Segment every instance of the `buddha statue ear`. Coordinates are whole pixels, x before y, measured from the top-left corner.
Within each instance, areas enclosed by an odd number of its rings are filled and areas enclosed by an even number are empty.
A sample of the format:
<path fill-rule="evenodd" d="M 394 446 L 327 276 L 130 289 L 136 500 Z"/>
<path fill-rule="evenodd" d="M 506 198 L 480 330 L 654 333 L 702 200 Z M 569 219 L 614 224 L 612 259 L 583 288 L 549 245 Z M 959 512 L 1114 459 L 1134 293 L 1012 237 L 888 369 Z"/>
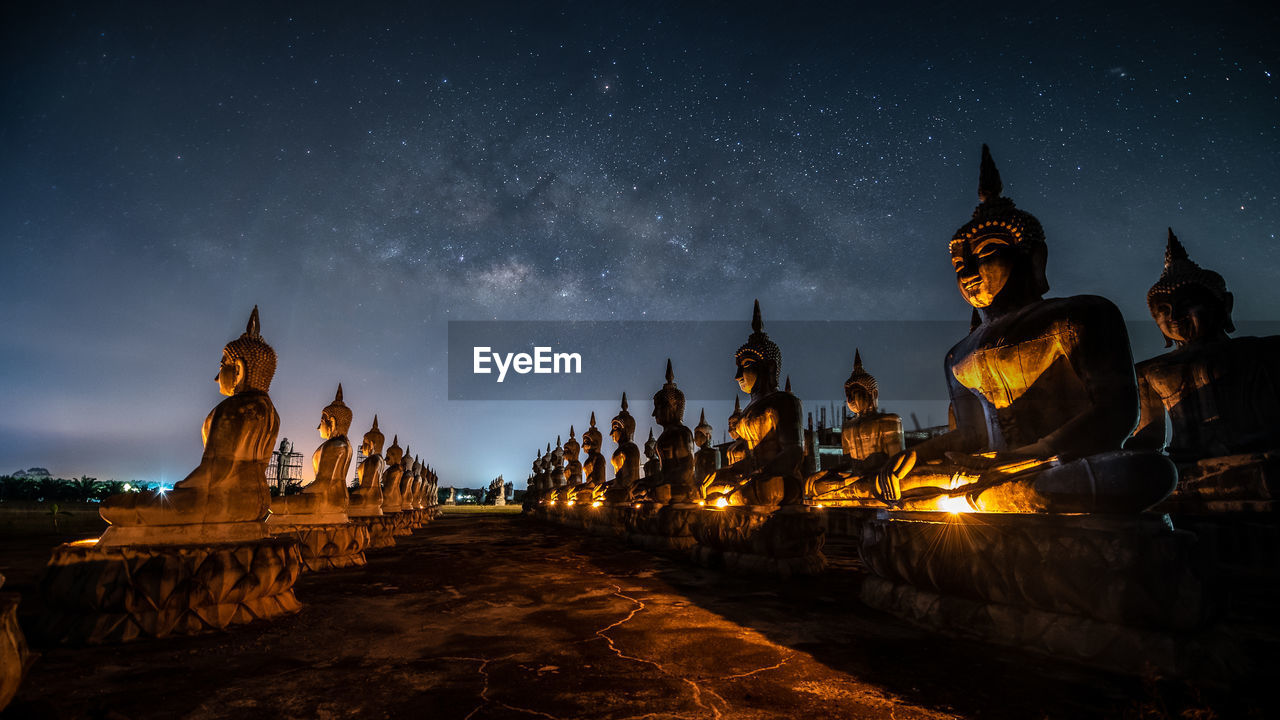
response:
<path fill-rule="evenodd" d="M 235 372 L 234 392 L 238 393 L 246 389 L 247 369 L 244 360 L 238 357 L 234 358 Z"/>

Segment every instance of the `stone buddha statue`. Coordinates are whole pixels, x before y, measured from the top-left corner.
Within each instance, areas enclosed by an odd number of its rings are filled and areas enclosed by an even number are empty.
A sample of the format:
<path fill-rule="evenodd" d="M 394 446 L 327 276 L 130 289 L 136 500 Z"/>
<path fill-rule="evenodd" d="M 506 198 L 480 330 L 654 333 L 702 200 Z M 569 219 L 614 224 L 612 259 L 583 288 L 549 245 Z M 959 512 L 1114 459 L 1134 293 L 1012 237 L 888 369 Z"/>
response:
<path fill-rule="evenodd" d="M 404 458 L 404 451 L 398 444 L 398 435 L 394 435 L 392 445 L 386 450 L 386 468 L 382 477 L 382 488 L 383 500 L 382 507 L 384 514 L 401 512 L 401 498 L 400 485 L 404 472 L 403 462 Z"/>
<path fill-rule="evenodd" d="M 653 397 L 654 408 L 653 417 L 663 429 L 656 442 L 655 448 L 661 469 L 660 483 L 648 486 L 648 497 L 656 502 L 678 504 L 695 502 L 701 498 L 701 486 L 694 482 L 694 439 L 692 431 L 683 424 L 686 397 L 676 386 L 671 362 L 668 358 L 664 385 Z"/>
<path fill-rule="evenodd" d="M 579 459 L 579 455 L 581 447 L 575 436 L 574 426 L 570 425 L 569 438 L 564 444 L 564 448 L 566 483 L 566 498 L 576 502 L 576 498 L 583 482 L 583 466 Z"/>
<path fill-rule="evenodd" d="M 561 437 L 557 435 L 556 446 L 550 451 L 549 468 L 549 480 L 555 500 L 562 504 L 567 502 L 569 497 L 565 473 L 563 448 L 561 442 Z"/>
<path fill-rule="evenodd" d="M 1171 463 L 1157 454 L 1118 450 L 1137 420 L 1137 388 L 1124 321 L 1116 306 L 1102 297 L 1090 296 L 1045 299 L 1047 246 L 1040 222 L 1002 195 L 1002 182 L 988 149 L 983 146 L 978 205 L 971 220 L 956 232 L 949 246 L 960 293 L 978 312 L 982 322 L 948 352 L 944 367 L 957 428 L 918 445 L 913 452 L 892 457 L 873 478 L 861 478 L 853 487 L 913 509 L 961 509 L 950 503 L 958 500 L 974 510 L 998 512 L 1138 512 L 1155 504 L 1170 493 L 1177 477 Z"/>
<path fill-rule="evenodd" d="M 377 416 L 375 414 L 371 429 L 362 437 L 361 452 L 365 456 L 357 471 L 359 486 L 349 493 L 348 515 L 352 517 L 362 517 L 382 515 L 382 499 L 381 478 L 386 466 L 382 454 L 385 437 L 378 428 Z"/>
<path fill-rule="evenodd" d="M 694 458 L 694 481 L 699 489 L 699 495 L 706 483 L 720 467 L 720 452 L 712 446 L 713 428 L 706 420 L 704 408 L 700 413 L 699 423 L 694 430 L 694 444 L 697 449 Z"/>
<path fill-rule="evenodd" d="M 606 481 L 606 460 L 600 452 L 603 437 L 600 431 L 596 426 L 596 419 L 593 411 L 590 417 L 590 427 L 583 433 L 582 446 L 586 454 L 582 466 L 584 476 L 582 484 L 575 499 L 580 503 L 589 503 L 602 499 Z"/>
<path fill-rule="evenodd" d="M 864 369 L 859 350 L 855 350 L 853 371 L 844 384 L 846 406 L 852 415 L 842 423 L 842 446 L 845 460 L 839 465 L 815 474 L 809 478 L 811 499 L 820 502 L 835 494 L 852 480 L 878 471 L 888 459 L 901 453 L 905 446 L 901 420 L 898 415 L 881 411 L 878 407 L 878 385 L 874 377 Z"/>
<path fill-rule="evenodd" d="M 303 488 L 299 494 L 277 497 L 272 500 L 272 520 L 290 524 L 310 524 L 343 523 L 348 521 L 348 495 L 346 480 L 352 457 L 351 447 L 347 435 L 354 415 L 343 401 L 341 384 L 339 384 L 334 400 L 323 409 L 318 430 L 324 441 L 313 454 L 314 480 Z"/>
<path fill-rule="evenodd" d="M 628 504 L 633 501 L 641 467 L 639 449 L 633 441 L 636 423 L 633 416 L 629 414 L 625 391 L 622 396 L 620 413 L 611 420 L 611 438 L 617 446 L 610 459 L 614 472 L 614 476 L 605 493 L 606 502 L 613 504 Z"/>
<path fill-rule="evenodd" d="M 727 420 L 727 432 L 733 441 L 726 450 L 726 466 L 733 465 L 745 459 L 747 452 L 747 445 L 738 432 L 738 427 L 742 413 L 739 396 L 735 395 L 735 401 L 734 410 Z"/>
<path fill-rule="evenodd" d="M 1148 307 L 1172 351 L 1136 365 L 1141 401 L 1141 421 L 1126 447 L 1160 449 L 1165 443 L 1166 416 L 1172 428 L 1167 453 L 1177 464 L 1217 457 L 1280 450 L 1280 336 L 1229 338 L 1235 329 L 1232 319 L 1234 299 L 1221 275 L 1193 263 L 1170 228 L 1162 275 L 1147 294 Z"/>
<path fill-rule="evenodd" d="M 420 457 L 415 456 L 413 467 L 413 482 L 409 497 L 409 501 L 413 509 L 417 510 L 423 508 L 423 498 L 426 482 L 425 467 L 421 461 Z"/>
<path fill-rule="evenodd" d="M 791 393 L 778 388 L 781 366 L 780 348 L 764 332 L 759 304 L 756 300 L 753 311 L 752 334 L 735 355 L 737 370 L 735 378 L 742 390 L 751 396 L 751 400 L 742 411 L 735 431 L 746 442 L 747 452 L 744 458 L 723 468 L 715 474 L 709 488 L 708 503 L 759 506 L 802 505 L 804 500 L 804 483 L 800 472 L 804 454 L 801 401 Z"/>
<path fill-rule="evenodd" d="M 414 457 L 411 452 L 410 446 L 406 444 L 401 463 L 402 470 L 400 482 L 400 497 L 401 511 L 409 511 L 414 509 L 412 498 L 413 486 L 416 481 L 414 470 Z"/>
<path fill-rule="evenodd" d="M 259 312 L 254 306 L 245 333 L 225 346 L 216 380 L 222 394 L 228 396 L 207 415 L 202 430 L 204 450 L 200 465 L 168 492 L 153 491 L 115 495 L 102 502 L 99 514 L 111 525 L 101 539 L 103 546 L 137 543 L 198 542 L 214 539 L 234 541 L 267 537 L 264 521 L 269 513 L 270 496 L 265 475 L 279 427 L 279 418 L 267 393 L 276 368 L 276 353 L 260 336 Z"/>
<path fill-rule="evenodd" d="M 644 496 L 648 498 L 648 490 L 653 487 L 662 483 L 661 460 L 657 451 L 657 442 L 650 427 L 648 438 L 643 447 L 643 451 L 646 459 L 643 465 L 643 476 L 641 480 L 641 489 Z"/>

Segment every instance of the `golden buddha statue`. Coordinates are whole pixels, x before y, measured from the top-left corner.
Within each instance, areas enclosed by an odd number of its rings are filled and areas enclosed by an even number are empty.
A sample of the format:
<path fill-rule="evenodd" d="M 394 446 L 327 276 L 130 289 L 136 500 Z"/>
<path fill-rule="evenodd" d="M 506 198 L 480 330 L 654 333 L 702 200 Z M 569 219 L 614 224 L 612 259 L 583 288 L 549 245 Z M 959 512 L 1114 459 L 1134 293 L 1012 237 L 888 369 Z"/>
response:
<path fill-rule="evenodd" d="M 548 460 L 549 475 L 548 479 L 555 501 L 560 504 L 567 503 L 569 496 L 564 469 L 564 457 L 561 436 L 557 435 L 556 445 L 550 452 Z"/>
<path fill-rule="evenodd" d="M 632 440 L 635 430 L 635 419 L 629 413 L 625 391 L 622 396 L 620 413 L 611 420 L 611 438 L 617 447 L 611 457 L 610 462 L 614 471 L 614 477 L 605 492 L 606 501 L 612 504 L 630 504 L 633 500 L 641 469 L 639 449 Z"/>
<path fill-rule="evenodd" d="M 851 415 L 842 425 L 843 462 L 835 467 L 814 474 L 808 480 L 810 499 L 816 502 L 845 499 L 841 491 L 852 481 L 879 470 L 889 458 L 902 452 L 905 446 L 901 420 L 898 415 L 881 411 L 878 407 L 878 384 L 874 377 L 864 369 L 859 350 L 855 349 L 854 369 L 844 384 L 846 403 Z"/>
<path fill-rule="evenodd" d="M 1201 267 L 1189 259 L 1184 248 L 1170 228 L 1163 273 L 1147 294 L 1148 306 L 1169 347 L 1176 346 L 1172 351 L 1136 365 L 1141 401 L 1141 420 L 1126 447 L 1158 449 L 1164 446 L 1166 416 L 1172 429 L 1167 452 L 1176 463 L 1188 463 L 1208 458 L 1280 450 L 1280 336 L 1229 338 L 1235 330 L 1231 315 L 1234 299 L 1221 275 Z"/>
<path fill-rule="evenodd" d="M 582 446 L 586 453 L 585 459 L 582 464 L 584 479 L 575 499 L 580 503 L 588 503 L 597 501 L 602 499 L 606 481 L 606 460 L 600 452 L 603 437 L 600 431 L 596 426 L 596 418 L 593 410 L 590 417 L 590 427 L 584 433 L 582 440 Z"/>
<path fill-rule="evenodd" d="M 655 484 L 646 483 L 648 498 L 658 503 L 688 504 L 701 499 L 701 486 L 694 482 L 694 439 L 692 431 L 683 424 L 685 397 L 675 383 L 671 360 L 668 358 L 664 385 L 653 397 L 654 409 L 652 415 L 663 429 L 656 441 L 655 449 L 660 469 L 659 481 Z"/>
<path fill-rule="evenodd" d="M 1119 310 L 1105 298 L 1091 296 L 1045 299 L 1046 238 L 1038 220 L 1001 195 L 1002 183 L 987 146 L 983 146 L 978 204 L 971 221 L 956 232 L 949 246 L 961 295 L 978 311 L 982 322 L 948 352 L 944 365 L 957 428 L 890 459 L 878 472 L 853 484 L 855 491 L 912 509 L 969 509 L 993 512 L 1137 512 L 1156 504 L 1172 490 L 1176 477 L 1172 464 L 1157 454 L 1118 450 L 1137 420 L 1137 389 L 1126 328 Z"/>
<path fill-rule="evenodd" d="M 583 466 L 579 459 L 581 447 L 575 435 L 575 430 L 572 424 L 569 429 L 569 438 L 564 444 L 564 455 L 566 463 L 566 498 L 575 500 L 583 480 Z"/>
<path fill-rule="evenodd" d="M 400 485 L 404 472 L 403 462 L 404 458 L 404 451 L 398 444 L 398 434 L 393 436 L 393 442 L 386 452 L 386 467 L 382 476 L 382 491 L 383 499 L 382 506 L 383 514 L 401 512 L 401 502 Z"/>
<path fill-rule="evenodd" d="M 804 454 L 801 401 L 791 393 L 777 388 L 781 367 L 781 350 L 764 332 L 758 299 L 753 309 L 752 334 L 735 355 L 737 370 L 735 378 L 741 390 L 751 395 L 751 401 L 741 410 L 735 431 L 746 444 L 746 456 L 718 471 L 709 484 L 707 502 L 714 505 L 722 504 L 764 506 L 802 505 L 804 485 L 800 470 Z"/>
<path fill-rule="evenodd" d="M 382 454 L 385 437 L 379 430 L 377 417 L 375 414 L 371 428 L 363 437 L 360 452 L 365 456 L 357 470 L 359 485 L 349 493 L 348 516 L 353 518 L 382 515 L 382 499 L 381 478 L 386 466 Z"/>
<path fill-rule="evenodd" d="M 273 498 L 271 523 L 310 524 L 343 523 L 348 521 L 348 495 L 346 480 L 352 457 L 351 448 L 347 436 L 353 417 L 352 411 L 343 402 L 342 388 L 339 384 L 334 400 L 323 409 L 318 430 L 324 441 L 313 454 L 314 480 L 303 488 L 298 494 Z"/>
<path fill-rule="evenodd" d="M 648 438 L 642 448 L 646 459 L 642 467 L 643 473 L 638 490 L 637 495 L 647 499 L 655 499 L 650 496 L 649 489 L 662 484 L 661 460 L 657 451 L 657 442 L 650 427 Z"/>
<path fill-rule="evenodd" d="M 411 452 L 410 446 L 406 444 L 401 463 L 402 470 L 399 488 L 400 492 L 400 504 L 402 513 L 413 510 L 412 498 L 413 486 L 415 481 L 414 468 L 414 457 Z"/>
<path fill-rule="evenodd" d="M 694 481 L 700 491 L 720 467 L 720 453 L 712 446 L 713 428 L 705 419 L 705 408 L 700 413 L 699 423 L 694 430 L 694 444 L 697 449 L 694 458 Z"/>
<path fill-rule="evenodd" d="M 259 312 L 254 306 L 245 333 L 225 346 L 217 379 L 221 393 L 228 396 L 209 413 L 202 428 L 204 450 L 200 465 L 169 491 L 153 491 L 115 495 L 102 502 L 99 514 L 111 525 L 99 541 L 104 545 L 175 543 L 214 540 L 235 541 L 268 537 L 265 523 L 271 502 L 265 475 L 279 427 L 279 418 L 267 393 L 276 368 L 276 353 L 260 336 Z"/>

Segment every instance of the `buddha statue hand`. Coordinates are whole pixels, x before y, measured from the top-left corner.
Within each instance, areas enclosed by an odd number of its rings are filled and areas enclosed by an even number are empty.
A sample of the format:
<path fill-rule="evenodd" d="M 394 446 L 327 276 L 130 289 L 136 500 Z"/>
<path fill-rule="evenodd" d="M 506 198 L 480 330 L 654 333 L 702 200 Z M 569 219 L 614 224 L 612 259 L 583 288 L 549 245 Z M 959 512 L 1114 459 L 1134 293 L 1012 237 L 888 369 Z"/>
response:
<path fill-rule="evenodd" d="M 901 482 L 915 466 L 917 458 L 915 451 L 903 451 L 887 459 L 875 474 L 875 492 L 879 498 L 890 503 L 896 503 L 901 497 Z"/>

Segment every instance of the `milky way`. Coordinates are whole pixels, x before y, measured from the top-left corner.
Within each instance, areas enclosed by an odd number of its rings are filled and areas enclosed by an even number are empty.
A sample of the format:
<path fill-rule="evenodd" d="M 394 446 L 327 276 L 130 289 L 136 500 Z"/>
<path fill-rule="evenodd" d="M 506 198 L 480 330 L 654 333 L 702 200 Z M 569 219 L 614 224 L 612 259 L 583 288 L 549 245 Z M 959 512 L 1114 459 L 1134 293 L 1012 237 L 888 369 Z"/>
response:
<path fill-rule="evenodd" d="M 1194 259 L 1226 276 L 1242 319 L 1278 319 L 1280 150 L 1276 11 L 1149 5 L 1135 9 L 1030 3 L 1000 11 L 969 2 L 861 11 L 834 4 L 660 3 L 468 3 L 449 7 L 385 9 L 347 4 L 243 10 L 61 4 L 5 13 L 0 216 L 6 308 L 0 342 L 0 472 L 44 464 L 57 474 L 176 481 L 199 459 L 199 422 L 218 399 L 213 377 L 222 344 L 239 334 L 254 303 L 281 361 L 272 393 L 288 436 L 309 453 L 319 412 L 341 380 L 361 433 L 373 414 L 439 469 L 443 484 L 479 486 L 498 473 L 522 481 L 535 450 L 594 409 L 606 421 L 617 407 L 578 402 L 447 402 L 445 329 L 449 319 L 741 320 L 744 340 L 753 297 L 772 319 L 965 320 L 970 312 L 955 290 L 945 243 L 973 210 L 980 143 L 990 143 L 1011 197 L 1042 220 L 1048 235 L 1052 294 L 1105 294 L 1133 321 L 1146 321 L 1145 291 L 1159 274 L 1166 225 L 1175 227 Z M 787 353 L 830 353 L 834 381 L 794 378 L 805 400 L 837 399 L 856 338 L 817 338 Z M 636 347 L 617 382 L 644 406 L 674 348 Z M 726 348 L 724 387 L 694 387 L 719 435 L 733 397 L 731 348 Z M 911 348 L 862 348 L 884 365 Z M 946 397 L 939 370 L 937 402 L 920 410 L 937 423 Z M 1151 337 L 1134 338 L 1138 358 L 1160 349 Z"/>

